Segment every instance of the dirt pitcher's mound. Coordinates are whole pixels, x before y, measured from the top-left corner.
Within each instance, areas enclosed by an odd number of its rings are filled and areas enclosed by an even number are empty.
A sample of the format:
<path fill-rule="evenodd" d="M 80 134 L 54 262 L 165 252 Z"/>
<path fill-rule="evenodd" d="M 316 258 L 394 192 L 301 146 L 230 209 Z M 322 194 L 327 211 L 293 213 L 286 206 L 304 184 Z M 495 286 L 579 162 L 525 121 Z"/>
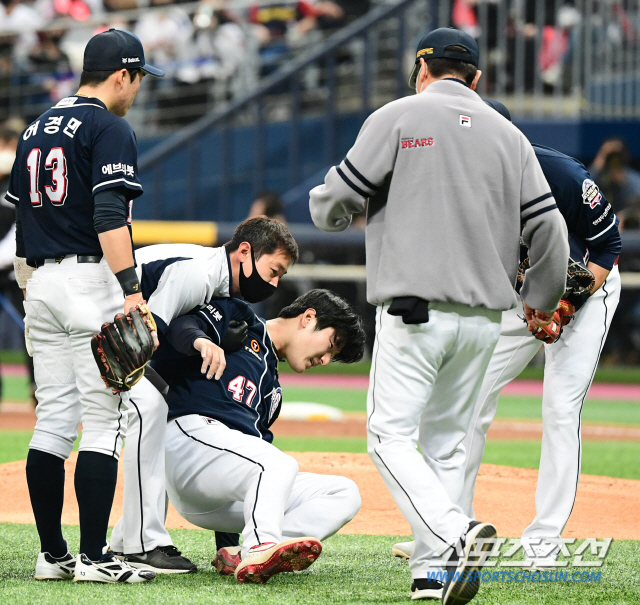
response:
<path fill-rule="evenodd" d="M 637 513 L 637 504 L 640 499 L 640 481 L 582 475 L 576 502 L 571 518 L 564 532 L 565 537 L 612 537 L 616 539 L 640 539 L 640 517 Z M 340 533 L 373 534 L 409 534 L 411 529 L 400 513 L 373 464 L 366 454 L 314 453 L 291 453 L 299 461 L 301 471 L 342 475 L 352 478 L 359 486 L 363 502 L 362 509 L 353 521 L 344 528 Z M 501 536 L 518 538 L 534 516 L 534 496 L 538 471 L 493 465 L 482 465 L 478 479 L 475 506 L 477 518 L 495 523 Z M 34 523 L 25 476 L 25 460 L 0 465 L 0 522 Z M 73 486 L 73 473 L 77 454 L 73 454 L 66 464 L 67 475 L 63 524 L 78 524 L 78 511 Z M 115 524 L 122 512 L 122 472 L 120 472 L 111 524 Z M 193 528 L 170 507 L 166 525 L 171 528 Z"/>

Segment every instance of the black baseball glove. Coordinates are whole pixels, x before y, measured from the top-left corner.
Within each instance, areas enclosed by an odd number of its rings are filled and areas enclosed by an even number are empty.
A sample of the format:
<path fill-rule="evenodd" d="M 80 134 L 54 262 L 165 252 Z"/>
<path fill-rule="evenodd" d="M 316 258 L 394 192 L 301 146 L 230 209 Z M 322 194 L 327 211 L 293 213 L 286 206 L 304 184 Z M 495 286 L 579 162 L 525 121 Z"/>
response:
<path fill-rule="evenodd" d="M 576 311 L 582 306 L 591 293 L 595 280 L 593 273 L 581 263 L 569 257 L 567 273 L 566 290 L 562 297 L 562 300 L 569 300 L 573 305 Z M 525 274 L 530 265 L 529 257 L 527 257 L 519 265 L 517 278 L 516 291 L 520 292 L 523 283 L 525 278 Z M 582 299 L 581 304 L 576 304 L 575 299 Z"/>
<path fill-rule="evenodd" d="M 571 303 L 576 311 L 580 309 L 591 295 L 591 291 L 595 283 L 595 277 L 589 269 L 580 263 L 570 258 L 569 263 L 567 281 L 567 289 L 563 297 Z"/>
<path fill-rule="evenodd" d="M 132 309 L 127 315 L 121 314 L 116 315 L 113 323 L 104 323 L 100 331 L 92 336 L 91 347 L 102 378 L 108 388 L 112 389 L 114 393 L 130 390 L 144 375 L 144 366 L 150 359 L 155 349 L 152 332 L 157 332 L 156 324 L 146 304 L 140 304 Z"/>

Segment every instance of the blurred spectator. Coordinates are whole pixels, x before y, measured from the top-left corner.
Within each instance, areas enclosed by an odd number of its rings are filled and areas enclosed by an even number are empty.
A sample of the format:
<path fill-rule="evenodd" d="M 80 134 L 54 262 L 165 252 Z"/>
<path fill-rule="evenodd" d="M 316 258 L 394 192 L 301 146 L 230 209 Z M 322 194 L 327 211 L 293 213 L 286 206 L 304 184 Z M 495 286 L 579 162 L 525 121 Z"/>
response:
<path fill-rule="evenodd" d="M 329 2 L 326 4 L 335 6 L 325 6 L 325 10 L 317 18 L 318 25 L 322 30 L 333 29 L 347 25 L 366 14 L 370 10 L 371 4 L 370 0 L 337 0 L 334 2 Z"/>
<path fill-rule="evenodd" d="M 191 82 L 200 79 L 227 79 L 234 75 L 245 62 L 248 50 L 246 36 L 236 16 L 224 9 L 220 3 L 206 1 L 201 3 L 193 18 L 193 24 L 196 29 L 194 50 L 195 58 L 191 66 L 192 75 Z M 184 81 L 189 81 L 185 69 L 179 76 Z"/>
<path fill-rule="evenodd" d="M 305 0 L 294 2 L 284 2 L 265 6 L 255 5 L 249 9 L 249 19 L 256 27 L 256 34 L 260 43 L 260 55 L 264 66 L 262 72 L 264 76 L 273 71 L 282 58 L 287 54 L 290 48 L 303 44 L 309 44 L 308 34 L 317 28 L 319 18 L 324 17 L 326 21 L 332 20 L 338 23 L 344 17 L 344 11 L 339 5 L 330 0 L 324 0 L 316 4 Z"/>
<path fill-rule="evenodd" d="M 68 17 L 77 21 L 86 21 L 90 16 L 99 14 L 105 11 L 102 0 L 37 0 L 34 4 L 35 9 L 47 22 L 57 18 Z"/>
<path fill-rule="evenodd" d="M 26 58 L 31 49 L 36 45 L 37 41 L 36 31 L 45 24 L 44 20 L 34 9 L 18 0 L 0 0 L 0 31 L 6 31 L 15 32 L 18 36 L 14 48 L 14 57 L 19 60 Z"/>
<path fill-rule="evenodd" d="M 640 195 L 635 194 L 630 196 L 626 207 L 616 213 L 617 216 L 620 220 L 619 230 L 627 229 L 636 230 L 640 230 Z"/>
<path fill-rule="evenodd" d="M 7 202 L 4 198 L 8 188 L 9 178 L 15 158 L 19 134 L 12 130 L 2 127 L 0 131 L 0 289 L 4 291 L 7 279 L 7 273 L 12 270 L 15 251 L 15 206 Z"/>
<path fill-rule="evenodd" d="M 15 253 L 15 206 L 6 202 L 4 198 L 8 187 L 9 178 L 15 157 L 20 132 L 21 132 L 25 125 L 14 122 L 14 126 L 18 126 L 19 130 L 13 130 L 5 125 L 0 128 L 0 293 L 19 314 L 24 316 L 22 291 L 18 287 L 13 272 L 13 260 Z M 33 366 L 31 359 L 25 355 L 31 376 L 31 387 L 32 399 L 34 394 Z M 2 381 L 0 375 L 0 400 L 2 397 Z"/>
<path fill-rule="evenodd" d="M 635 206 L 637 199 L 640 194 L 640 173 L 630 167 L 630 155 L 624 140 L 620 138 L 615 137 L 605 140 L 598 152 L 589 170 L 592 176 L 613 208 L 614 212 L 618 213 L 628 207 Z"/>
<path fill-rule="evenodd" d="M 104 0 L 104 6 L 107 11 L 112 11 L 112 12 L 138 8 L 138 0 Z M 144 2 L 144 4 L 148 5 L 148 2 Z"/>
<path fill-rule="evenodd" d="M 475 9 L 476 0 L 454 0 L 452 8 L 452 21 L 455 28 L 463 30 L 475 38 L 476 38 L 481 34 Z"/>
<path fill-rule="evenodd" d="M 265 191 L 258 194 L 252 204 L 247 218 L 250 218 L 258 216 L 266 216 L 270 218 L 274 218 L 286 224 L 285 209 L 281 196 L 275 192 L 269 191 Z"/>
<path fill-rule="evenodd" d="M 66 31 L 60 42 L 60 48 L 68 57 L 74 73 L 79 77 L 82 70 L 84 51 L 87 43 L 92 36 L 107 30 L 111 28 L 130 31 L 132 28 L 126 20 L 120 16 L 114 15 L 104 25 L 97 27 L 92 26 L 71 28 Z"/>
<path fill-rule="evenodd" d="M 252 23 L 261 26 L 259 36 L 263 46 L 276 42 L 284 42 L 289 32 L 295 28 L 300 36 L 309 31 L 315 26 L 317 13 L 313 5 L 305 0 L 295 2 L 275 4 L 263 6 L 255 5 L 249 9 L 249 19 Z"/>
<path fill-rule="evenodd" d="M 31 99 L 32 102 L 46 103 L 50 102 L 55 103 L 61 99 L 74 93 L 76 86 L 74 75 L 69 59 L 60 47 L 60 41 L 65 31 L 54 31 L 38 32 L 38 43 L 34 46 L 29 55 L 29 62 L 30 82 L 43 91 L 39 94 L 35 93 L 36 98 Z"/>
<path fill-rule="evenodd" d="M 145 49 L 145 59 L 166 70 L 168 76 L 171 72 L 171 64 L 188 59 L 191 51 L 190 43 L 193 32 L 193 27 L 189 15 L 181 8 L 171 5 L 173 0 L 151 0 L 151 7 L 157 7 L 166 6 L 166 9 L 150 11 L 142 15 L 135 26 L 134 32 L 140 39 Z"/>

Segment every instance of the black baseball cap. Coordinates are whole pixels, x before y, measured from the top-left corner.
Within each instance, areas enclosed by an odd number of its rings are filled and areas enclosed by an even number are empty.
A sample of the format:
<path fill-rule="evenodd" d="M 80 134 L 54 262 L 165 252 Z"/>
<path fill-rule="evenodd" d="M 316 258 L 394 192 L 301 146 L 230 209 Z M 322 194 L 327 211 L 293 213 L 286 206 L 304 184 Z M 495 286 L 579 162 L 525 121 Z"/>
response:
<path fill-rule="evenodd" d="M 502 103 L 496 100 L 484 100 L 485 104 L 492 108 L 496 111 L 512 123 L 512 119 L 510 113 L 507 107 Z"/>
<path fill-rule="evenodd" d="M 425 35 L 420 41 L 417 48 L 417 53 L 414 67 L 410 75 L 409 84 L 410 88 L 415 88 L 416 82 L 420 69 L 420 59 L 445 58 L 456 59 L 473 65 L 477 68 L 479 65 L 479 51 L 478 46 L 474 38 L 463 31 L 452 28 L 438 28 Z M 469 53 L 457 52 L 448 48 L 452 46 L 460 46 L 466 49 Z"/>
<path fill-rule="evenodd" d="M 83 71 L 106 71 L 124 69 L 139 69 L 153 76 L 161 77 L 165 75 L 164 71 L 145 63 L 143 46 L 139 38 L 132 33 L 124 30 L 109 29 L 109 30 L 95 35 L 88 42 L 84 52 Z"/>

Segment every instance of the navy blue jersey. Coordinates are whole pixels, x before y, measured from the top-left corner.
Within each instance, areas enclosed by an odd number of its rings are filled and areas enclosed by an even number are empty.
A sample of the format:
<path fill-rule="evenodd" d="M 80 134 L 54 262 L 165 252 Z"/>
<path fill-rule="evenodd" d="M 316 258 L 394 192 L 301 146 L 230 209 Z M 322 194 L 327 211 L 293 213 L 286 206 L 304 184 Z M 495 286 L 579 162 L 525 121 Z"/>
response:
<path fill-rule="evenodd" d="M 589 174 L 585 166 L 575 159 L 550 148 L 534 144 L 533 148 L 553 194 L 556 203 L 567 224 L 572 259 L 578 260 L 591 261 L 609 270 L 614 266 L 621 249 L 621 241 L 618 229 L 619 220 L 614 214 L 612 208 Z"/>
<path fill-rule="evenodd" d="M 257 317 L 246 303 L 237 299 L 228 298 L 213 300 L 188 314 L 173 321 L 169 327 L 166 338 L 179 350 L 184 350 L 185 329 L 192 330 L 188 342 L 194 355 L 182 358 L 179 363 L 175 364 L 168 397 L 169 413 L 168 418 L 172 419 L 191 414 L 196 414 L 215 419 L 231 428 L 272 442 L 273 436 L 269 428 L 277 418 L 280 410 L 282 393 L 278 380 L 276 351 L 268 334 L 265 322 Z M 249 329 L 248 336 L 242 349 L 226 355 L 226 368 L 220 380 L 208 379 L 201 373 L 202 359 L 192 345 L 198 331 L 219 345 L 221 341 L 232 319 L 247 321 Z"/>
<path fill-rule="evenodd" d="M 137 142 L 131 126 L 123 119 L 108 111 L 102 101 L 92 98 L 73 96 L 64 99 L 44 113 L 25 130 L 20 138 L 6 199 L 18 206 L 27 260 L 54 258 L 68 254 L 101 255 L 102 251 L 94 225 L 94 193 L 117 187 L 125 196 L 129 205 L 129 223 L 131 201 L 142 193 L 137 167 Z"/>

